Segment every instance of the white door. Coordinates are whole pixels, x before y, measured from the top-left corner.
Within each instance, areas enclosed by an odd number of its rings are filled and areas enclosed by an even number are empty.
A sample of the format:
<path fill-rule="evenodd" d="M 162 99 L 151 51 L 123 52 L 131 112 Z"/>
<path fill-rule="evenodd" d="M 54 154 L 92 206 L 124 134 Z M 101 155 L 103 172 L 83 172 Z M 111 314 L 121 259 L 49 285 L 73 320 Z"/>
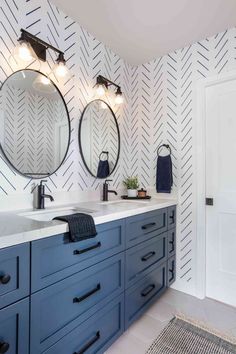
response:
<path fill-rule="evenodd" d="M 207 88 L 206 97 L 206 197 L 213 197 L 214 206 L 206 206 L 206 238 L 207 242 L 206 249 L 206 296 L 236 307 L 236 80 L 221 83 Z"/>

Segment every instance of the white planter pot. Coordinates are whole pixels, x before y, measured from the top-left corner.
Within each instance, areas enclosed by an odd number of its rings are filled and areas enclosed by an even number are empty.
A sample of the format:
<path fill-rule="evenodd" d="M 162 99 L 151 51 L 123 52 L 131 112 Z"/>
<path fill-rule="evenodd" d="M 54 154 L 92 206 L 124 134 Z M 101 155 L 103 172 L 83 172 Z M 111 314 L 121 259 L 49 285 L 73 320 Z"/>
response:
<path fill-rule="evenodd" d="M 135 189 L 127 189 L 128 197 L 136 197 L 137 195 L 137 190 Z"/>

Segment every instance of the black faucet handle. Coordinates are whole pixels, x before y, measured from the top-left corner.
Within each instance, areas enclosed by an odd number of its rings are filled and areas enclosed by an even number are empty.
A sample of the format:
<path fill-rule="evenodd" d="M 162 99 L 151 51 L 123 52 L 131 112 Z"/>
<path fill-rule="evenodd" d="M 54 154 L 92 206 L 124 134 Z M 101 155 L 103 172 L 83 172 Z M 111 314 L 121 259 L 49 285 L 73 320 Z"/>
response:
<path fill-rule="evenodd" d="M 110 179 L 106 179 L 104 183 L 104 184 L 108 184 L 108 182 L 112 182 L 112 180 Z"/>

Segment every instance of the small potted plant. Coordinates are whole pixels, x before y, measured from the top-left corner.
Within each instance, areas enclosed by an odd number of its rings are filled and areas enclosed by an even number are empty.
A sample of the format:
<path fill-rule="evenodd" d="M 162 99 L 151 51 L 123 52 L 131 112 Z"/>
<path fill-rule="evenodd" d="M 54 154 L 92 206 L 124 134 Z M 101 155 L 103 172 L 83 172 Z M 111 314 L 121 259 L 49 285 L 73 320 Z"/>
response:
<path fill-rule="evenodd" d="M 129 177 L 124 180 L 123 183 L 126 187 L 127 189 L 128 197 L 136 197 L 137 195 L 137 189 L 139 188 L 139 184 L 137 176 L 133 177 Z"/>

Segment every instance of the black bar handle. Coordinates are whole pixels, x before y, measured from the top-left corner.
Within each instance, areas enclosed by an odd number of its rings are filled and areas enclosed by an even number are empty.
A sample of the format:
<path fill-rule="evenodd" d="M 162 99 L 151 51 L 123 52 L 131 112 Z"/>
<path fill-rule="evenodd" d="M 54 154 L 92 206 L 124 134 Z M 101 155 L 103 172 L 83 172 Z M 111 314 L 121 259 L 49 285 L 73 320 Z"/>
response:
<path fill-rule="evenodd" d="M 74 354 L 82 354 L 86 352 L 92 345 L 100 339 L 100 331 L 97 331 L 95 336 L 86 344 L 85 344 L 83 348 L 77 352 L 72 353 Z"/>
<path fill-rule="evenodd" d="M 152 223 L 150 223 L 142 226 L 142 230 L 143 228 L 144 230 L 152 227 L 156 225 L 156 223 L 154 222 Z"/>
<path fill-rule="evenodd" d="M 1 343 L 0 341 L 0 354 L 4 354 L 5 353 L 9 350 L 10 346 L 8 343 L 4 342 Z"/>
<path fill-rule="evenodd" d="M 89 297 L 94 294 L 101 289 L 101 286 L 99 282 L 96 287 L 87 293 L 83 295 L 80 297 L 75 297 L 73 300 L 74 303 L 79 303 L 83 301 Z"/>
<path fill-rule="evenodd" d="M 155 251 L 152 251 L 148 253 L 141 258 L 142 261 L 146 261 L 154 256 L 156 253 Z"/>
<path fill-rule="evenodd" d="M 0 283 L 4 284 L 5 285 L 10 282 L 11 278 L 11 276 L 7 274 L 5 275 L 0 276 Z"/>
<path fill-rule="evenodd" d="M 144 297 L 145 297 L 155 289 L 155 284 L 151 284 L 141 292 L 141 296 Z"/>
<path fill-rule="evenodd" d="M 73 251 L 74 255 L 77 255 L 82 254 L 95 249 L 101 247 L 101 242 L 98 242 L 98 243 L 90 247 L 84 249 L 78 250 L 79 249 Z"/>
<path fill-rule="evenodd" d="M 172 215 L 169 216 L 170 219 L 174 220 L 175 216 L 175 212 L 173 211 L 172 210 Z"/>

